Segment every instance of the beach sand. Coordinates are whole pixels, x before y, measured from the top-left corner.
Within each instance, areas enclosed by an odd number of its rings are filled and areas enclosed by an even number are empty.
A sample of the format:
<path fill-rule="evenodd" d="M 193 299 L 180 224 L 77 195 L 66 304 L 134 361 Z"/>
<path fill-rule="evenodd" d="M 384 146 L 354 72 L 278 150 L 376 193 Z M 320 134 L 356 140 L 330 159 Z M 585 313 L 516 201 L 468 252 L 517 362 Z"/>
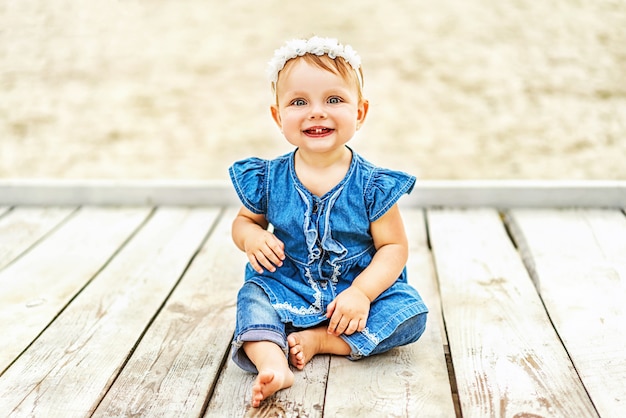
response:
<path fill-rule="evenodd" d="M 626 1 L 599 0 L 522 0 L 498 2 L 489 0 L 323 1 L 256 1 L 160 0 L 156 1 L 0 0 L 0 178 L 127 179 L 227 179 L 227 168 L 233 161 L 250 156 L 273 157 L 291 150 L 270 117 L 269 106 L 272 99 L 265 73 L 267 60 L 286 39 L 313 35 L 330 36 L 352 45 L 362 56 L 370 111 L 367 122 L 350 145 L 363 156 L 380 165 L 407 171 L 423 179 L 626 179 Z"/>

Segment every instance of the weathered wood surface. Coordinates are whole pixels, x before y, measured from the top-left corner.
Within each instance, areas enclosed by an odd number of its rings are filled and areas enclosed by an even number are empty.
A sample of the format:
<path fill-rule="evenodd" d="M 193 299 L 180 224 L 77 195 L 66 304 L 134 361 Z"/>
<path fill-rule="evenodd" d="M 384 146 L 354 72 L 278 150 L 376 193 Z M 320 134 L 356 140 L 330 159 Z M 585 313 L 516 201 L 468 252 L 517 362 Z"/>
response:
<path fill-rule="evenodd" d="M 615 210 L 578 210 L 544 211 L 513 210 L 509 216 L 513 234 L 527 263 L 551 318 L 587 390 L 592 396 L 595 405 L 601 415 L 610 417 L 623 415 L 626 404 L 626 218 L 622 212 Z"/>
<path fill-rule="evenodd" d="M 200 416 L 208 394 L 218 377 L 223 360 L 234 331 L 235 307 L 235 296 L 240 283 L 240 277 L 246 256 L 230 245 L 230 221 L 236 212 L 232 210 L 226 212 L 196 256 L 173 293 L 148 330 L 94 415 L 98 417 L 115 416 L 148 416 L 165 417 L 175 415 Z"/>
<path fill-rule="evenodd" d="M 150 205 L 220 206 L 238 205 L 239 201 L 229 181 L 211 180 L 193 180 L 189 181 L 171 180 L 116 180 L 0 179 L 0 207 L 8 205 Z M 509 180 L 422 180 L 415 185 L 412 194 L 402 199 L 404 205 L 419 207 L 490 207 L 498 208 L 543 207 L 559 208 L 564 207 L 626 207 L 626 180 L 557 180 L 553 181 Z"/>
<path fill-rule="evenodd" d="M 0 272 L 0 335 L 2 335 L 3 348 L 0 352 L 0 370 L 4 370 L 15 357 L 22 352 L 93 278 L 118 250 L 148 214 L 147 209 L 132 209 L 108 210 L 97 208 L 84 208 L 76 213 L 71 220 L 11 264 Z"/>
<path fill-rule="evenodd" d="M 624 328 L 626 218 L 621 211 L 511 210 L 505 219 L 491 209 L 458 210 L 402 209 L 411 244 L 409 279 L 423 294 L 430 310 L 426 332 L 418 343 L 358 362 L 331 356 L 319 356 L 297 375 L 295 385 L 267 400 L 260 409 L 248 407 L 253 376 L 238 369 L 227 357 L 234 327 L 235 296 L 241 283 L 245 257 L 230 241 L 230 224 L 237 208 L 199 207 L 104 207 L 29 208 L 17 206 L 0 209 L 0 416 L 74 417 L 167 416 L 201 417 L 246 416 L 318 417 L 401 416 L 472 416 L 613 417 L 622 414 L 625 393 Z"/>
<path fill-rule="evenodd" d="M 28 208 L 19 208 L 2 217 L 2 216 L 9 208 L 0 208 L 0 269 L 4 268 L 10 262 L 51 231 L 68 216 L 72 213 L 73 208 L 50 208 L 30 207 Z"/>
<path fill-rule="evenodd" d="M 216 210 L 157 209 L 146 223 L 92 281 L 12 365 L 0 378 L 0 416 L 18 415 L 51 417 L 84 416 L 91 414 L 125 362 L 128 356 L 186 268 L 214 219 Z M 53 276 L 39 285 L 44 286 L 58 278 Z"/>
<path fill-rule="evenodd" d="M 503 416 L 549 416 L 557 411 L 564 416 L 595 416 L 594 408 L 549 319 L 516 250 L 511 244 L 497 211 L 486 210 L 445 210 L 429 211 L 428 218 L 432 245 L 439 277 L 441 296 L 462 411 L 464 417 Z"/>

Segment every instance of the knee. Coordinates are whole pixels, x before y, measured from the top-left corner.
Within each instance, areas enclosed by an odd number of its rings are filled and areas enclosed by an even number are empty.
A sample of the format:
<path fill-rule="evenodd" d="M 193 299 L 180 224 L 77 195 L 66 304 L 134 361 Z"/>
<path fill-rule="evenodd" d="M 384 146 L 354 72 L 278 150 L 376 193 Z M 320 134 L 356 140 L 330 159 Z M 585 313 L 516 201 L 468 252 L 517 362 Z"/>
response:
<path fill-rule="evenodd" d="M 261 302 L 269 299 L 266 294 L 264 290 L 260 286 L 255 283 L 251 282 L 245 282 L 240 289 L 237 297 L 238 303 L 250 304 L 255 303 Z"/>
<path fill-rule="evenodd" d="M 403 323 L 399 328 L 399 333 L 406 335 L 407 340 L 404 344 L 409 344 L 414 342 L 418 340 L 423 334 L 425 330 L 427 321 L 427 313 L 422 313 L 412 317 Z"/>

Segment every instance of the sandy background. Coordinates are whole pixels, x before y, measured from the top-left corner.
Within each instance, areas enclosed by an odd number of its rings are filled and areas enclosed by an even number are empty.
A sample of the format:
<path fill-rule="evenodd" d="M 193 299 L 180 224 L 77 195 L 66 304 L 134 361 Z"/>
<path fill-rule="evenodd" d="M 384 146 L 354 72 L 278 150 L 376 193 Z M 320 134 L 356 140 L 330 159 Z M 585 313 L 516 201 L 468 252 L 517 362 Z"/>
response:
<path fill-rule="evenodd" d="M 351 145 L 371 161 L 410 172 L 426 179 L 532 178 L 537 179 L 626 179 L 626 0 L 416 0 L 394 1 L 366 0 L 319 1 L 103 0 L 0 0 L 0 178 L 227 179 L 226 168 L 235 160 L 252 155 L 271 158 L 290 149 L 271 120 L 268 107 L 272 97 L 265 76 L 266 62 L 285 39 L 315 34 L 336 37 L 354 47 L 363 57 L 367 95 L 371 103 L 368 121 Z"/>

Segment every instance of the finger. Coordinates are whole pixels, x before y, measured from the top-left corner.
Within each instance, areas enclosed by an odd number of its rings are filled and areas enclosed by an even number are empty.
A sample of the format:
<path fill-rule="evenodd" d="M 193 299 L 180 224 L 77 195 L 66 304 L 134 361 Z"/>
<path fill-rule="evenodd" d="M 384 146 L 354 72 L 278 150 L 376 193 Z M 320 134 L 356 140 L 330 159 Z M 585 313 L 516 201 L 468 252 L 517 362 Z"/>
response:
<path fill-rule="evenodd" d="M 340 326 L 338 327 L 341 332 L 338 333 L 340 334 L 345 333 L 349 326 L 352 321 L 344 316 L 340 322 Z"/>
<path fill-rule="evenodd" d="M 334 312 L 336 304 L 335 300 L 333 300 L 327 307 L 327 311 L 326 316 L 327 318 L 331 318 Z"/>
<path fill-rule="evenodd" d="M 349 324 L 349 320 L 344 316 L 340 320 L 335 330 L 334 335 L 338 336 L 344 333 L 346 329 Z"/>
<path fill-rule="evenodd" d="M 359 322 L 356 331 L 361 332 L 365 329 L 367 321 L 366 320 L 367 318 L 359 320 Z"/>
<path fill-rule="evenodd" d="M 284 245 L 280 240 L 276 239 L 272 242 L 267 244 L 279 260 L 285 260 Z"/>
<path fill-rule="evenodd" d="M 256 258 L 253 254 L 248 254 L 248 257 L 250 264 L 255 271 L 259 273 L 263 273 L 263 269 L 262 268 L 259 264 Z"/>
<path fill-rule="evenodd" d="M 344 332 L 345 335 L 352 335 L 357 329 L 359 324 L 359 320 L 354 320 L 354 319 L 350 321 L 345 331 Z"/>
<path fill-rule="evenodd" d="M 335 334 L 339 323 L 340 319 L 338 315 L 332 315 L 331 319 L 329 323 L 327 332 L 330 334 Z"/>
<path fill-rule="evenodd" d="M 284 251 L 284 243 L 273 234 L 267 234 L 263 239 L 263 243 L 277 252 L 277 253 L 282 254 Z"/>
<path fill-rule="evenodd" d="M 275 266 L 279 266 L 278 267 L 282 266 L 282 259 L 280 259 L 278 255 L 273 251 L 271 247 L 268 246 L 267 248 L 262 251 L 264 255 L 268 260 L 270 262 Z"/>
<path fill-rule="evenodd" d="M 277 269 L 275 267 L 273 264 L 270 260 L 268 260 L 264 253 L 260 250 L 256 252 L 255 257 L 258 263 L 264 268 L 268 271 L 273 272 Z"/>

